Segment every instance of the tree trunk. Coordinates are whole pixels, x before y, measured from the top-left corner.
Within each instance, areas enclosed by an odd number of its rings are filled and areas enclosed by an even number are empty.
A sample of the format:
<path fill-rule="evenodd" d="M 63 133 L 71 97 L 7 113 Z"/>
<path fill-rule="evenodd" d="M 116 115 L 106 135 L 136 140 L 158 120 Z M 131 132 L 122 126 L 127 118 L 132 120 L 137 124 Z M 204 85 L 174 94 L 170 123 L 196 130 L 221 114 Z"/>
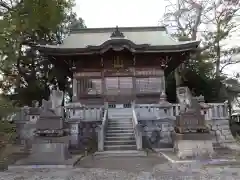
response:
<path fill-rule="evenodd" d="M 217 55 L 216 53 L 217 57 L 216 62 L 216 78 L 217 80 L 220 76 L 220 55 L 221 57 L 220 49 L 220 45 L 218 40 L 216 50 Z"/>
<path fill-rule="evenodd" d="M 181 79 L 181 78 L 178 68 L 176 68 L 174 72 L 175 79 L 176 83 L 176 87 L 178 87 L 182 84 Z"/>

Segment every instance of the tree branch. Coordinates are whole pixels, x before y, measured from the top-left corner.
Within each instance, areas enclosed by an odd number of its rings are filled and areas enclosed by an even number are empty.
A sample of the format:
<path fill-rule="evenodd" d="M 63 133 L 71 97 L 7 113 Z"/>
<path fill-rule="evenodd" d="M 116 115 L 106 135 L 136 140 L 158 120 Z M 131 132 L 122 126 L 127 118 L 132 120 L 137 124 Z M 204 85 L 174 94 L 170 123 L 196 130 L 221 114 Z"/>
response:
<path fill-rule="evenodd" d="M 236 64 L 240 63 L 240 60 L 232 62 L 229 62 L 227 63 L 222 66 L 220 70 L 220 73 L 222 73 L 223 69 L 230 65 Z"/>

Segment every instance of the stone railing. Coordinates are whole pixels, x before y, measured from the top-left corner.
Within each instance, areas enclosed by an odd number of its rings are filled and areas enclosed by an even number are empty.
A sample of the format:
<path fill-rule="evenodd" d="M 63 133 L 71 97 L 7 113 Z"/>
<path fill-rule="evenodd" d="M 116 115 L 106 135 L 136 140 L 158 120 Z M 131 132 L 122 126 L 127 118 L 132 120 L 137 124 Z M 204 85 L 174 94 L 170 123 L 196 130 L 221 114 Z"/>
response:
<path fill-rule="evenodd" d="M 227 104 L 225 103 L 208 103 L 205 105 L 209 106 L 203 109 L 202 107 L 201 113 L 205 116 L 205 120 L 223 119 L 225 119 L 229 117 Z M 175 116 L 179 115 L 180 111 L 180 105 L 178 104 L 173 104 L 172 110 L 173 114 L 173 116 Z"/>
<path fill-rule="evenodd" d="M 159 104 L 137 104 L 134 110 L 138 119 L 139 120 L 143 119 L 147 120 L 163 118 L 171 116 L 172 117 L 176 117 L 180 112 L 180 105 L 178 104 L 172 104 L 172 106 L 171 107 L 167 107 L 159 106 Z M 74 120 L 85 121 L 83 120 L 90 121 L 101 121 L 101 117 L 103 116 L 103 107 L 66 107 L 67 117 L 70 120 Z M 229 118 L 227 105 L 226 103 L 207 103 L 205 108 L 202 108 L 201 112 L 205 117 L 206 120 L 223 119 Z"/>
<path fill-rule="evenodd" d="M 89 121 L 100 121 L 103 113 L 103 107 L 66 107 L 67 118 L 70 120 Z"/>
<path fill-rule="evenodd" d="M 104 112 L 104 115 L 102 119 L 102 123 L 99 127 L 98 134 L 98 151 L 103 151 L 104 149 L 104 140 L 106 129 L 108 118 L 108 112 L 107 108 Z"/>
<path fill-rule="evenodd" d="M 162 119 L 171 117 L 174 118 L 176 117 L 173 117 L 173 109 L 171 105 L 170 108 L 167 104 L 167 106 L 163 106 L 158 104 L 139 104 L 137 106 L 136 104 L 135 110 L 139 121 L 140 120 L 147 120 Z"/>
<path fill-rule="evenodd" d="M 169 108 L 161 107 L 157 104 L 140 104 L 136 105 L 136 112 L 138 119 L 146 119 L 144 120 L 151 119 L 155 119 L 167 117 L 172 116 L 170 117 L 178 116 L 180 112 L 180 105 L 178 104 L 172 104 L 172 107 Z M 229 118 L 228 110 L 227 105 L 226 103 L 207 103 L 205 108 L 202 108 L 201 113 L 205 116 L 205 120 L 225 119 Z"/>
<path fill-rule="evenodd" d="M 140 124 L 138 122 L 136 113 L 134 108 L 132 108 L 132 118 L 134 133 L 136 141 L 137 149 L 137 150 L 141 150 L 142 148 L 142 130 Z"/>

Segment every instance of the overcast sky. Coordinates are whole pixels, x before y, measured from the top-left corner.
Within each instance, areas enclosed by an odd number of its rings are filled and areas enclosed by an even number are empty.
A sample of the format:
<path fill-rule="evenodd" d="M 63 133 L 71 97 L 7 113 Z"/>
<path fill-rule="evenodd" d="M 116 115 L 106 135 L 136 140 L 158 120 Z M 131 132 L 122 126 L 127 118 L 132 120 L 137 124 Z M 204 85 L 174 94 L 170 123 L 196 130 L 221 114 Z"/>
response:
<path fill-rule="evenodd" d="M 120 1 L 114 0 L 76 0 L 77 6 L 76 4 L 75 10 L 79 16 L 85 20 L 87 27 L 91 28 L 94 27 L 115 27 L 116 25 L 121 26 L 156 26 L 164 13 L 165 7 L 167 3 L 165 0 L 118 0 Z"/>
<path fill-rule="evenodd" d="M 159 21 L 162 17 L 164 13 L 166 7 L 169 3 L 165 0 L 118 0 L 120 1 L 114 0 L 76 0 L 76 7 L 73 9 L 77 12 L 78 16 L 83 18 L 88 28 L 102 27 L 106 27 L 125 26 L 125 27 L 130 26 L 155 26 L 159 25 Z M 233 75 L 232 74 L 240 71 L 240 65 L 238 64 L 230 67 L 226 69 L 227 74 Z M 235 37 L 229 41 L 233 42 Z M 239 44 L 239 41 L 236 42 Z"/>

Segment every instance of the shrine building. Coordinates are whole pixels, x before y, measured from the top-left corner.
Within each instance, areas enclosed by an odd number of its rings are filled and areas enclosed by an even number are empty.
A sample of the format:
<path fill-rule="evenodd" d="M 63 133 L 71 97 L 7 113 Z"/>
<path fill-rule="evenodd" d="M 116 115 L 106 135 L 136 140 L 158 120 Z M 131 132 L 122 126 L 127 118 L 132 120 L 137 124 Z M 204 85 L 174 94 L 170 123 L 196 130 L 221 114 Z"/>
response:
<path fill-rule="evenodd" d="M 165 96 L 165 77 L 185 61 L 189 59 L 191 53 L 195 51 L 199 44 L 199 41 L 188 41 L 180 42 L 176 40 L 168 34 L 165 27 L 159 26 L 154 27 L 127 27 L 105 28 L 91 28 L 72 30 L 69 36 L 59 45 L 34 45 L 35 48 L 53 63 L 55 67 L 72 75 L 73 91 L 73 101 L 88 105 L 102 105 L 107 103 L 109 107 L 129 107 L 132 102 L 139 104 L 155 104 L 159 102 L 160 95 Z"/>
<path fill-rule="evenodd" d="M 56 45 L 32 45 L 35 48 L 61 72 L 64 78 L 70 77 L 72 81 L 72 102 L 64 106 L 66 114 L 64 120 L 68 127 L 71 135 L 71 145 L 77 149 L 82 147 L 83 138 L 96 137 L 98 152 L 115 151 L 116 154 L 121 150 L 133 150 L 142 151 L 142 149 L 147 148 L 144 142 L 148 141 L 148 145 L 153 149 L 172 148 L 179 158 L 194 157 L 200 155 L 212 155 L 213 151 L 213 143 L 211 134 L 216 134 L 214 143 L 225 142 L 229 140 L 234 141 L 229 128 L 226 104 L 221 104 L 223 124 L 227 124 L 228 131 L 222 131 L 225 138 L 223 141 L 218 139 L 223 136 L 216 133 L 215 125 L 210 124 L 215 118 L 215 106 L 220 110 L 220 105 L 203 106 L 204 102 L 204 98 L 193 97 L 188 87 L 177 87 L 176 93 L 179 104 L 172 104 L 166 101 L 166 93 L 165 78 L 178 67 L 183 63 L 190 59 L 191 55 L 195 53 L 199 45 L 200 41 L 178 41 L 168 34 L 165 27 L 159 26 L 154 27 L 126 27 L 104 28 L 89 28 L 74 30 L 70 32 L 69 36 L 64 39 L 62 44 Z M 219 125 L 223 129 L 227 126 Z M 139 153 L 134 151 L 128 153 Z M 195 149 L 199 149 L 198 153 Z"/>

